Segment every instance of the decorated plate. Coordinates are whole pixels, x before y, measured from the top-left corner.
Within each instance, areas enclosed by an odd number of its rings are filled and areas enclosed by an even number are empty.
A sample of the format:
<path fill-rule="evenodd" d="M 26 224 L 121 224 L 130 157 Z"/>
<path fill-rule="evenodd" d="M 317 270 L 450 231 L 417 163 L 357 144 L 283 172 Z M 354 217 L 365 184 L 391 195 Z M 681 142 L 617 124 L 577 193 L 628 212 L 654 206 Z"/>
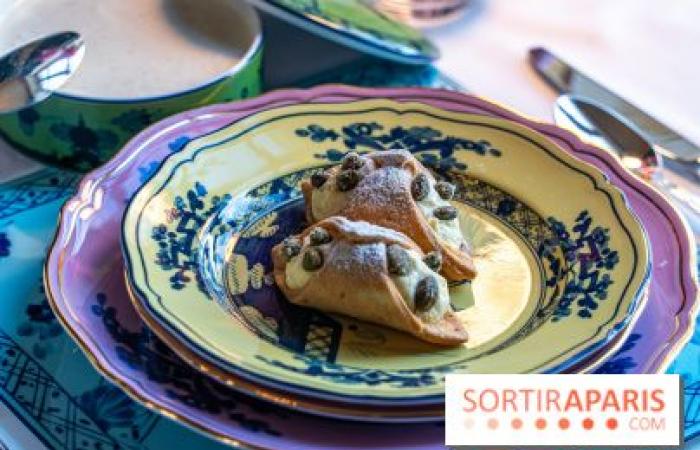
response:
<path fill-rule="evenodd" d="M 421 32 L 389 17 L 370 6 L 370 2 L 351 0 L 252 0 L 251 3 L 262 10 L 303 29 L 361 52 L 368 53 L 377 57 L 407 64 L 426 64 L 439 57 L 439 51 Z"/>
<path fill-rule="evenodd" d="M 260 113 L 201 139 L 171 157 L 139 191 L 128 206 L 123 225 L 123 242 L 129 278 L 142 311 L 203 357 L 236 375 L 259 383 L 325 399 L 382 404 L 435 403 L 442 401 L 444 374 L 453 372 L 494 373 L 558 372 L 572 366 L 608 342 L 634 316 L 649 273 L 645 234 L 618 191 L 594 168 L 572 158 L 539 133 L 509 121 L 449 112 L 420 104 L 401 104 L 383 99 L 337 105 L 296 105 Z M 450 289 L 452 305 L 472 337 L 466 345 L 447 349 L 425 344 L 401 333 L 347 318 L 291 306 L 270 280 L 270 248 L 305 226 L 299 181 L 337 161 L 348 151 L 379 151 L 399 147 L 410 151 L 439 177 L 455 182 L 463 234 L 473 247 L 479 276 L 471 283 Z"/>
<path fill-rule="evenodd" d="M 182 149 L 191 139 L 263 109 L 292 102 L 345 102 L 363 98 L 387 97 L 400 101 L 421 101 L 452 110 L 506 118 L 526 124 L 554 140 L 567 151 L 595 165 L 621 188 L 648 231 L 654 261 L 648 303 L 626 338 L 610 347 L 593 366 L 606 373 L 645 373 L 663 371 L 692 334 L 697 305 L 694 258 L 688 233 L 677 212 L 653 189 L 638 180 L 607 153 L 584 144 L 560 128 L 527 120 L 510 111 L 473 96 L 421 89 L 362 89 L 325 85 L 316 89 L 279 91 L 249 101 L 218 105 L 174 116 L 142 133 L 115 159 L 85 177 L 79 190 L 63 209 L 59 229 L 46 265 L 47 295 L 58 317 L 98 369 L 132 396 L 167 415 L 227 442 L 253 446 L 318 449 L 344 445 L 359 448 L 433 448 L 444 443 L 444 427 L 425 424 L 402 427 L 344 423 L 314 418 L 257 403 L 228 386 L 210 382 L 191 368 L 148 330 L 135 312 L 125 292 L 118 238 L 120 221 L 126 202 L 152 173 L 163 158 Z M 691 430 L 696 411 L 686 410 L 686 430 Z M 686 396 L 686 406 L 692 405 L 692 390 Z M 203 364 L 201 359 L 190 363 Z"/>

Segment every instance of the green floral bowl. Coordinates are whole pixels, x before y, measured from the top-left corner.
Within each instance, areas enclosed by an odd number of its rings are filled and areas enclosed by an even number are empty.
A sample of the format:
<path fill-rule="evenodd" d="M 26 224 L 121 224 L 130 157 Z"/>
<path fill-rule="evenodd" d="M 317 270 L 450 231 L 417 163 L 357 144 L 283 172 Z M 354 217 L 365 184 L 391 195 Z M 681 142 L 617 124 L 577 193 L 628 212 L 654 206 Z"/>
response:
<path fill-rule="evenodd" d="M 183 90 L 157 96 L 126 98 L 104 98 L 74 95 L 59 91 L 43 102 L 29 108 L 8 114 L 0 115 L 0 136 L 20 151 L 45 163 L 82 171 L 91 169 L 106 161 L 134 135 L 149 125 L 173 114 L 199 106 L 251 97 L 260 93 L 262 86 L 262 63 L 263 43 L 259 18 L 254 9 L 242 0 L 237 0 L 236 11 L 243 27 L 249 31 L 241 44 L 245 51 L 244 55 L 236 65 L 206 83 Z"/>

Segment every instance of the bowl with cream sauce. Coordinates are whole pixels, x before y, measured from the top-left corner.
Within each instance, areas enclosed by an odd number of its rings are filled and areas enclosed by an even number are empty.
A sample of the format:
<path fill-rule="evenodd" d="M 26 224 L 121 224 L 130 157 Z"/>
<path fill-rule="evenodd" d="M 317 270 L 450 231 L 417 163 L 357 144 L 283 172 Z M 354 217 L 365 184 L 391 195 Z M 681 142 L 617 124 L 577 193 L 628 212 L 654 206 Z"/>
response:
<path fill-rule="evenodd" d="M 257 95 L 261 89 L 262 38 L 259 19 L 255 11 L 243 0 L 65 0 L 0 0 L 0 54 L 41 36 L 67 30 L 79 32 L 85 41 L 85 56 L 76 73 L 46 101 L 14 113 L 0 115 L 0 135 L 15 147 L 36 158 L 52 164 L 79 170 L 88 170 L 107 160 L 132 136 L 150 124 L 175 113 L 195 107 Z"/>

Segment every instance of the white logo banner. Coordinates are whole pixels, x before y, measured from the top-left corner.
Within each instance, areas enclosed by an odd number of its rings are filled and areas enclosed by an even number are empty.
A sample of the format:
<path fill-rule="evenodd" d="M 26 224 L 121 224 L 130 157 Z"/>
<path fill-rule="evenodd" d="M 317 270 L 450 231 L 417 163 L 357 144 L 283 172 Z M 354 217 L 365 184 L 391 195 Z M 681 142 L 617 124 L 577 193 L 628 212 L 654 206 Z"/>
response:
<path fill-rule="evenodd" d="M 464 374 L 446 376 L 446 445 L 455 446 L 545 446 L 552 445 L 601 446 L 680 446 L 682 439 L 681 389 L 679 375 L 474 375 Z"/>

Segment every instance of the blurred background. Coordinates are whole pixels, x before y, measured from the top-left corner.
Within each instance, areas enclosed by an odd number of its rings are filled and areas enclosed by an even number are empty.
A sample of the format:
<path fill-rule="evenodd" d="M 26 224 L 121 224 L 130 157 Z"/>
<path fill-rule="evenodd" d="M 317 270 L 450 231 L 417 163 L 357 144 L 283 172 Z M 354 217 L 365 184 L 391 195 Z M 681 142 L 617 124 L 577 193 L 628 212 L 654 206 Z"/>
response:
<path fill-rule="evenodd" d="M 696 142 L 700 142 L 700 101 L 698 47 L 700 40 L 700 2 L 693 0 L 670 0 L 663 2 L 648 0 L 519 0 L 374 0 L 374 6 L 398 19 L 421 28 L 443 53 L 433 66 L 468 91 L 505 104 L 543 120 L 551 121 L 552 102 L 557 95 L 531 70 L 527 60 L 527 49 L 536 45 L 544 46 L 623 97 L 627 98 Z M 388 64 L 316 36 L 263 13 L 263 24 L 266 35 L 265 80 L 267 89 L 327 80 L 317 75 L 341 67 L 351 67 L 358 64 Z M 0 167 L 12 163 L 15 168 L 33 165 L 7 148 L 0 152 Z M 11 1 L 0 0 L 0 10 Z"/>

